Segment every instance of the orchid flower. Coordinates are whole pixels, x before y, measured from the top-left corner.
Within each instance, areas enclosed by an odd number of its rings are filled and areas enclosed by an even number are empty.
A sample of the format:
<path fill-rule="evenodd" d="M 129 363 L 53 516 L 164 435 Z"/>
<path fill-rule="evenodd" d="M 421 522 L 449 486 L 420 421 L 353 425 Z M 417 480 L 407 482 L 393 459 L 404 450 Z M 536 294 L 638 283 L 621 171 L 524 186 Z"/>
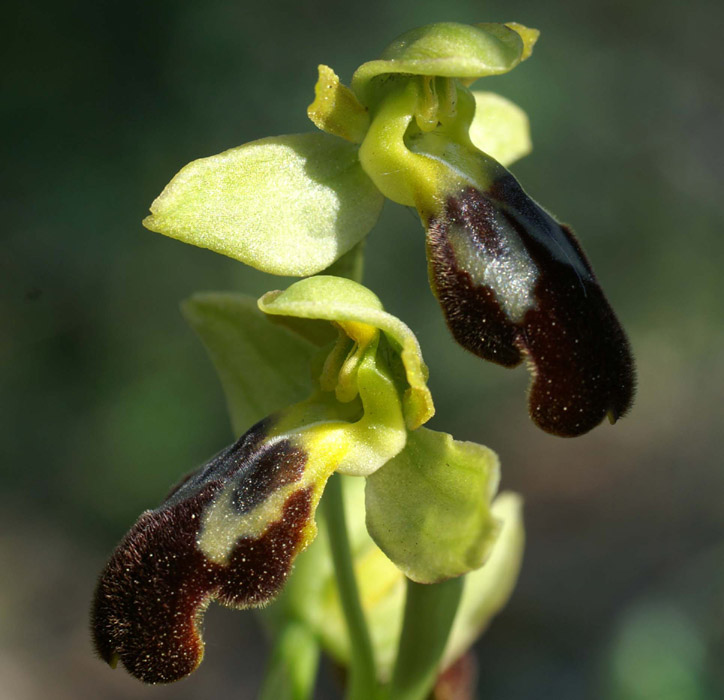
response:
<path fill-rule="evenodd" d="M 366 478 L 366 527 L 377 546 L 400 571 L 398 577 L 429 584 L 456 577 L 479 568 L 488 557 L 500 531 L 500 520 L 492 514 L 491 505 L 499 484 L 498 459 L 490 449 L 421 427 L 435 412 L 426 382 L 427 372 L 415 335 L 399 320 L 385 312 L 374 294 L 354 281 L 320 275 L 297 282 L 284 292 L 272 292 L 259 299 L 259 309 L 285 326 L 266 322 L 265 334 L 296 344 L 314 367 L 314 390 L 307 399 L 282 409 L 255 424 L 233 444 L 180 482 L 158 508 L 144 513 L 117 548 L 103 572 L 96 591 L 92 625 L 98 654 L 111 665 L 120 660 L 129 672 L 148 683 L 172 682 L 194 671 L 204 655 L 199 621 L 210 599 L 233 608 L 264 606 L 280 592 L 296 558 L 316 537 L 315 511 L 332 472 Z M 187 311 L 221 365 L 220 348 L 232 349 L 217 318 L 237 314 L 237 333 L 260 321 L 244 299 L 216 295 L 191 300 Z"/>

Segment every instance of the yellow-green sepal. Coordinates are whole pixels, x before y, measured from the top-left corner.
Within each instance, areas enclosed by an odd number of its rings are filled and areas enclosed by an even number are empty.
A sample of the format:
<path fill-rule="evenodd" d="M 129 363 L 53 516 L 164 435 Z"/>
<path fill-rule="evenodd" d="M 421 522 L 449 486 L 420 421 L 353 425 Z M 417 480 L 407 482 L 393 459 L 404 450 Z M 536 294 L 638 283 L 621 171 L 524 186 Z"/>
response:
<path fill-rule="evenodd" d="M 499 482 L 499 465 L 497 456 L 490 449 L 474 443 L 456 441 L 448 434 L 421 428 L 409 434 L 405 449 L 386 465 L 368 478 L 366 489 L 366 520 L 369 533 L 380 548 L 408 578 L 419 583 L 435 583 L 468 573 L 484 564 L 498 535 L 499 525 L 489 506 Z"/>
<path fill-rule="evenodd" d="M 532 148 L 529 120 L 524 110 L 511 101 L 493 92 L 472 91 L 476 106 L 475 115 L 469 130 L 470 139 L 475 147 L 487 154 L 506 167 L 528 154 Z"/>
<path fill-rule="evenodd" d="M 394 351 L 399 353 L 404 367 L 407 386 L 403 398 L 403 403 L 407 428 L 414 429 L 425 423 L 434 413 L 434 406 L 427 384 L 428 370 L 424 363 L 418 341 L 412 331 L 397 318 L 384 311 L 382 304 L 375 294 L 363 286 L 351 280 L 338 277 L 319 275 L 295 283 L 286 290 L 269 292 L 259 300 L 259 308 L 267 314 L 312 319 L 323 319 L 348 328 L 348 335 L 355 332 L 354 327 L 348 324 L 361 324 L 382 331 Z"/>
<path fill-rule="evenodd" d="M 529 56 L 533 45 L 538 37 L 538 32 L 515 23 L 505 24 L 490 23 L 474 25 L 444 22 L 424 26 L 407 32 L 394 41 L 384 50 L 380 59 L 367 62 L 358 68 L 352 79 L 352 88 L 362 103 L 368 106 L 374 99 L 371 81 L 378 76 L 391 73 L 459 78 L 467 83 L 479 78 L 508 72 Z"/>
<path fill-rule="evenodd" d="M 254 298 L 239 294 L 221 293 L 198 293 L 182 303 L 183 314 L 204 345 L 212 361 L 222 384 L 235 434 L 240 434 L 263 418 L 303 399 L 311 393 L 313 385 L 309 366 L 318 348 L 303 337 L 277 324 L 260 312 Z"/>
<path fill-rule="evenodd" d="M 447 668 L 465 653 L 480 636 L 496 614 L 504 607 L 511 595 L 517 581 L 522 562 L 525 539 L 522 511 L 522 498 L 513 492 L 502 492 L 492 504 L 492 515 L 501 525 L 497 539 L 488 559 L 482 567 L 466 576 L 463 594 L 443 657 L 442 668 Z"/>
<path fill-rule="evenodd" d="M 142 222 L 150 230 L 229 256 L 267 273 L 292 276 L 308 276 L 324 270 L 361 240 L 376 223 L 384 198 L 360 166 L 356 146 L 328 134 L 311 133 L 265 138 L 188 164 L 173 179 L 151 206 L 151 215 Z"/>

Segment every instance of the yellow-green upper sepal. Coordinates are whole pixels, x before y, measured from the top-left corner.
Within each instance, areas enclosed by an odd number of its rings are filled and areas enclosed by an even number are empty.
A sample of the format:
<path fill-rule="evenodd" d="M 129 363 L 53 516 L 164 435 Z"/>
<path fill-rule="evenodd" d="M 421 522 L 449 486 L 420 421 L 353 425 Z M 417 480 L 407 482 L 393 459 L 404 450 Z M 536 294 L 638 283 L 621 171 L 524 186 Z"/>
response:
<path fill-rule="evenodd" d="M 428 372 L 423 360 L 418 342 L 412 331 L 398 319 L 385 311 L 380 301 L 374 293 L 358 283 L 343 278 L 322 275 L 298 281 L 285 291 L 269 292 L 259 300 L 259 308 L 267 314 L 313 319 L 324 319 L 342 326 L 349 325 L 348 334 L 356 331 L 348 324 L 362 324 L 384 332 L 388 342 L 401 357 L 408 386 L 404 394 L 403 401 L 406 422 L 409 429 L 414 429 L 425 423 L 434 413 L 434 407 L 429 390 L 426 385 Z"/>
<path fill-rule="evenodd" d="M 370 82 L 379 75 L 394 73 L 459 78 L 467 83 L 484 76 L 501 74 L 509 71 L 528 57 L 538 36 L 538 32 L 515 23 L 502 24 L 490 23 L 472 25 L 447 22 L 427 25 L 405 33 L 386 48 L 380 59 L 367 62 L 358 68 L 352 79 L 352 88 L 363 104 L 369 106 L 371 99 Z"/>

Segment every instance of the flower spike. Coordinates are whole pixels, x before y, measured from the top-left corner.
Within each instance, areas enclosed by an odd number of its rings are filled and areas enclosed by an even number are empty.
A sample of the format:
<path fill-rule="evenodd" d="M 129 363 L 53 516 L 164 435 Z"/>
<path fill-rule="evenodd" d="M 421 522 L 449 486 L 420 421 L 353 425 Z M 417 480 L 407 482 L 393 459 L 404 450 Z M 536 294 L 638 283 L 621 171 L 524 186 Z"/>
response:
<path fill-rule="evenodd" d="M 422 585 L 470 575 L 456 620 L 447 615 L 452 631 L 440 668 L 455 663 L 505 601 L 518 574 L 523 546 L 520 498 L 510 493 L 497 496 L 499 460 L 492 450 L 422 427 L 434 414 L 427 369 L 413 331 L 385 310 L 376 295 L 350 278 L 361 278 L 363 239 L 375 223 L 385 198 L 417 210 L 425 231 L 430 284 L 456 341 L 479 357 L 512 368 L 526 360 L 532 374 L 529 402 L 531 417 L 545 432 L 566 437 L 582 435 L 607 417 L 614 423 L 632 404 L 636 376 L 628 341 L 572 231 L 531 199 L 506 167 L 530 151 L 528 120 L 522 109 L 497 95 L 468 89 L 476 79 L 508 72 L 530 57 L 539 32 L 516 23 L 467 25 L 440 22 L 410 31 L 391 43 L 378 59 L 360 65 L 347 88 L 330 67 L 322 65 L 308 117 L 323 132 L 266 138 L 193 162 L 181 170 L 155 201 L 144 224 L 149 229 L 229 256 L 271 274 L 306 277 L 285 290 L 266 293 L 257 303 L 238 295 L 206 294 L 186 303 L 184 312 L 206 346 L 223 382 L 236 431 L 256 425 L 174 488 L 158 508 L 144 512 L 111 557 L 100 577 L 92 609 L 92 629 L 97 653 L 113 667 L 120 660 L 130 673 L 148 683 L 169 683 L 190 674 L 202 660 L 201 618 L 210 600 L 235 608 L 262 607 L 280 593 L 296 560 L 317 536 L 315 513 L 330 475 L 339 471 L 343 483 L 363 484 L 352 519 L 364 535 L 357 563 L 375 570 L 362 585 L 362 605 L 372 611 L 377 668 L 365 672 L 395 687 L 407 655 L 392 672 L 393 642 L 399 635 L 403 576 Z M 280 614 L 298 617 L 342 663 L 351 660 L 346 627 L 335 622 L 339 602 L 329 592 L 317 545 L 301 559 Z M 405 612 L 403 646 L 418 608 Z M 434 656 L 423 670 L 432 674 L 439 660 Z M 328 522 L 326 535 L 344 531 Z"/>
<path fill-rule="evenodd" d="M 343 338 L 331 347 L 316 389 L 308 399 L 269 416 L 177 486 L 159 507 L 143 514 L 112 555 L 98 582 L 92 613 L 92 629 L 99 656 L 113 666 L 119 659 L 131 674 L 148 683 L 171 682 L 190 674 L 204 656 L 199 622 L 210 600 L 235 608 L 259 607 L 273 599 L 281 589 L 296 558 L 316 536 L 315 512 L 328 479 L 334 471 L 365 476 L 376 472 L 405 448 L 408 422 L 427 421 L 433 409 L 424 381 L 425 371 L 415 338 L 404 324 L 384 312 L 377 297 L 356 283 L 331 277 L 316 277 L 298 283 L 286 291 L 265 296 L 264 308 L 273 314 L 296 316 L 312 324 L 321 318 L 337 326 Z M 387 362 L 397 353 L 401 354 L 394 369 Z"/>

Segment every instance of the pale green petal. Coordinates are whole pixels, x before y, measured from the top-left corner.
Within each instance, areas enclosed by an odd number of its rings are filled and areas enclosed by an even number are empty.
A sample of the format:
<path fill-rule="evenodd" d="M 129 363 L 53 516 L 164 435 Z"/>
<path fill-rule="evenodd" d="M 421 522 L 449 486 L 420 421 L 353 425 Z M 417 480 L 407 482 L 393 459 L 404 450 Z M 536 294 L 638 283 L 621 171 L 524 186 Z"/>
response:
<path fill-rule="evenodd" d="M 519 574 L 524 546 L 524 532 L 522 516 L 522 500 L 516 493 L 504 492 L 497 497 L 492 506 L 492 514 L 502 525 L 499 535 L 488 560 L 483 567 L 467 575 L 463 595 L 443 659 L 442 668 L 447 667 L 468 650 L 488 625 L 491 620 L 506 604 L 513 590 Z"/>
<path fill-rule="evenodd" d="M 525 112 L 511 101 L 495 93 L 478 91 L 473 91 L 476 105 L 475 116 L 470 128 L 469 134 L 474 145 L 506 167 L 528 154 L 532 149 L 529 120 Z"/>
<path fill-rule="evenodd" d="M 406 447 L 398 456 L 368 478 L 366 493 L 366 523 L 371 536 L 383 552 L 411 579 L 419 583 L 434 583 L 462 575 L 481 566 L 485 561 L 498 535 L 498 523 L 491 514 L 490 503 L 499 482 L 499 462 L 494 452 L 476 443 L 456 441 L 448 434 L 422 428 L 409 434 Z"/>
<path fill-rule="evenodd" d="M 321 130 L 355 143 L 360 143 L 363 139 L 370 122 L 369 113 L 365 106 L 361 105 L 352 91 L 341 83 L 338 77 L 332 69 L 325 65 L 318 65 L 319 77 L 315 87 L 315 99 L 307 111 L 310 120 Z"/>
<path fill-rule="evenodd" d="M 393 42 L 383 53 L 381 59 L 368 62 L 358 68 L 352 79 L 352 88 L 363 103 L 369 106 L 370 94 L 370 81 L 380 75 L 393 73 L 460 78 L 468 82 L 481 77 L 508 72 L 528 56 L 538 35 L 537 31 L 513 23 L 509 25 L 492 23 L 473 25 L 446 22 L 427 25 L 406 33 Z"/>
<path fill-rule="evenodd" d="M 377 220 L 384 199 L 360 166 L 355 145 L 322 133 L 312 133 L 262 139 L 189 164 L 180 171 L 151 206 L 152 215 L 143 221 L 150 230 L 229 256 L 268 273 L 295 276 L 311 275 L 325 269 L 366 235 Z"/>
<path fill-rule="evenodd" d="M 416 337 L 409 328 L 397 318 L 385 312 L 380 301 L 374 293 L 357 283 L 347 279 L 329 276 L 316 276 L 296 283 L 284 291 L 269 292 L 259 300 L 259 307 L 267 314 L 342 322 L 363 323 L 382 330 L 393 347 L 401 356 L 409 386 L 404 397 L 405 415 L 409 429 L 414 429 L 428 420 L 434 414 L 434 407 L 426 382 L 428 375 Z"/>
<path fill-rule="evenodd" d="M 532 54 L 533 48 L 539 39 L 540 31 L 534 28 L 530 28 L 516 22 L 509 22 L 505 23 L 506 27 L 515 31 L 520 35 L 524 45 L 521 61 L 527 60 Z M 479 24 L 480 27 L 491 26 L 490 24 Z"/>
<path fill-rule="evenodd" d="M 208 352 L 220 378 L 226 397 L 235 434 L 240 434 L 261 419 L 305 398 L 313 390 L 309 365 L 315 351 L 315 346 L 283 327 L 273 323 L 259 311 L 253 298 L 242 295 L 215 293 L 195 294 L 182 305 L 184 316 L 200 337 Z"/>

